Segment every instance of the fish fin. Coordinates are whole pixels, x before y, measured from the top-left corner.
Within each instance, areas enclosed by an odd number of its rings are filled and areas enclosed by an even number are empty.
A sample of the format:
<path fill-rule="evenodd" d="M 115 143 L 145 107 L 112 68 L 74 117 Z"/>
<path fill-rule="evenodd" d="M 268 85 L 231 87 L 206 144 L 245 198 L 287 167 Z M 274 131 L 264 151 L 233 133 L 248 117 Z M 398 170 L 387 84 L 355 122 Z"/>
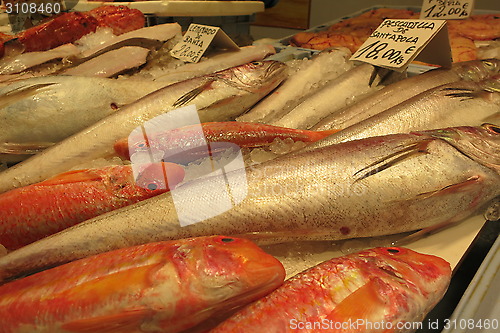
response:
<path fill-rule="evenodd" d="M 77 333 L 92 333 L 96 332 L 105 333 L 125 333 L 140 332 L 140 327 L 144 319 L 154 315 L 154 311 L 150 309 L 142 308 L 134 309 L 125 310 L 120 313 L 76 320 L 64 324 L 60 327 L 66 331 Z"/>
<path fill-rule="evenodd" d="M 103 179 L 100 175 L 87 169 L 83 170 L 76 170 L 63 173 L 36 184 L 38 186 L 50 186 L 64 184 L 83 182 L 96 181 Z"/>
<path fill-rule="evenodd" d="M 468 191 L 472 189 L 476 185 L 481 182 L 481 178 L 478 176 L 472 176 L 462 182 L 449 185 L 437 190 L 421 193 L 417 195 L 417 199 L 426 199 L 430 197 L 439 196 L 462 191 Z"/>
<path fill-rule="evenodd" d="M 57 83 L 54 82 L 50 83 L 37 84 L 28 86 L 22 86 L 9 91 L 4 94 L 0 96 L 0 108 L 3 108 L 20 100 L 21 99 L 37 94 L 40 90 L 49 86 L 56 84 Z"/>
<path fill-rule="evenodd" d="M 22 143 L 13 143 L 5 142 L 0 144 L 0 154 L 19 155 L 36 154 L 55 144 L 53 143 L 44 142 Z"/>
<path fill-rule="evenodd" d="M 339 303 L 335 307 L 327 316 L 327 319 L 342 322 L 346 322 L 350 319 L 366 319 L 370 318 L 379 311 L 379 309 L 384 308 L 386 305 L 378 292 L 380 288 L 378 281 L 376 279 L 372 279 L 364 285 L 353 292 Z"/>
<path fill-rule="evenodd" d="M 193 100 L 200 94 L 208 88 L 214 81 L 215 80 L 211 80 L 205 83 L 204 83 L 200 86 L 188 92 L 175 101 L 172 106 L 177 107 L 185 105 Z"/>
<path fill-rule="evenodd" d="M 429 140 L 425 140 L 412 144 L 406 146 L 402 149 L 386 156 L 383 158 L 369 165 L 362 169 L 357 171 L 353 176 L 358 176 L 354 181 L 359 181 L 368 177 L 374 175 L 391 167 L 405 160 L 414 156 L 427 153 L 427 147 L 430 142 L 434 140 L 431 139 Z"/>

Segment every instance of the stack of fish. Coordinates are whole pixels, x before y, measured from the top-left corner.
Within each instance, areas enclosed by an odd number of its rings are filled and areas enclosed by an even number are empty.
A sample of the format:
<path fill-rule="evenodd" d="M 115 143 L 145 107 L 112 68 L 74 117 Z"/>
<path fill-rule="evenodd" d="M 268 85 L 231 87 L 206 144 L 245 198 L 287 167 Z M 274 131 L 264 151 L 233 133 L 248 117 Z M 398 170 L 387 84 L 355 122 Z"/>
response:
<path fill-rule="evenodd" d="M 264 322 L 275 331 L 319 331 L 318 325 L 333 325 L 358 318 L 370 322 L 391 322 L 387 332 L 409 332 L 413 329 L 397 328 L 398 323 L 421 320 L 444 294 L 451 274 L 449 265 L 441 259 L 418 254 L 403 248 L 379 248 L 328 261 L 282 284 L 286 275 L 280 262 L 253 245 L 306 240 L 337 240 L 422 230 L 422 234 L 455 223 L 485 208 L 500 195 L 500 62 L 495 60 L 465 62 L 404 80 L 374 66 L 350 64 L 348 49 L 329 50 L 312 59 L 286 64 L 271 60 L 259 61 L 273 51 L 267 46 L 243 48 L 226 56 L 230 64 L 223 64 L 224 55 L 153 74 L 154 60 L 150 58 L 147 71 L 118 78 L 75 77 L 54 75 L 8 82 L 1 92 L 2 135 L 0 145 L 3 161 L 31 153 L 35 155 L 0 172 L 0 242 L 9 251 L 0 261 L 0 317 L 5 322 L 0 332 L 156 332 L 205 331 L 228 319 L 213 332 L 262 332 Z M 197 163 L 209 163 L 202 176 L 185 177 Z M 268 161 L 252 161 L 255 151 L 274 152 Z M 50 108 L 69 113 L 56 118 Z M 78 93 L 78 100 L 68 103 L 71 93 Z M 258 301 L 230 317 L 239 307 Z M 353 308 L 361 298 L 366 307 Z M 112 165 L 96 167 L 98 160 Z"/>

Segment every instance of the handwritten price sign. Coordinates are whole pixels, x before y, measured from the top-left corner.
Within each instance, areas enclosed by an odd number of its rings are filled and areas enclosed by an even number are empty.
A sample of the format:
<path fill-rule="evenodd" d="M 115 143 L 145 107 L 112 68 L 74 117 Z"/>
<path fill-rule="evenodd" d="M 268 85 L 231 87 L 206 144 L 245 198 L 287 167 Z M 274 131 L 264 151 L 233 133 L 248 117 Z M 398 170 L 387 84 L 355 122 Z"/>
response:
<path fill-rule="evenodd" d="M 382 23 L 370 36 L 365 42 L 350 59 L 366 62 L 378 66 L 396 70 L 403 71 L 407 66 L 431 40 L 438 34 L 445 24 L 445 21 L 422 20 L 412 20 L 408 19 L 402 20 L 386 19 Z"/>
<path fill-rule="evenodd" d="M 183 37 L 183 40 L 174 47 L 170 52 L 172 56 L 181 60 L 194 63 L 198 62 L 211 44 L 216 44 L 222 48 L 229 49 L 238 50 L 239 48 L 219 27 L 215 27 L 196 24 L 191 24 Z"/>
<path fill-rule="evenodd" d="M 474 0 L 424 0 L 421 11 L 420 15 L 420 19 L 464 19 L 470 16 L 471 13 L 474 6 Z"/>

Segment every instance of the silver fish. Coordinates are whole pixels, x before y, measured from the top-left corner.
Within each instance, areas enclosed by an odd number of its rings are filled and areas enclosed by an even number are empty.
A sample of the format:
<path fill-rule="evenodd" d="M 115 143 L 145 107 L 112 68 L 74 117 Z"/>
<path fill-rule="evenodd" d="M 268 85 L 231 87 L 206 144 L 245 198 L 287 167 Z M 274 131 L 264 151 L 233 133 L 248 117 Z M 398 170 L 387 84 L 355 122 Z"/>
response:
<path fill-rule="evenodd" d="M 237 118 L 238 121 L 268 123 L 272 120 L 280 117 L 288 112 L 300 102 L 304 98 L 327 83 L 353 67 L 353 63 L 346 60 L 350 55 L 350 51 L 344 48 L 340 48 L 322 52 L 310 60 L 305 61 L 300 67 L 298 71 L 289 77 L 280 87 L 245 114 Z"/>
<path fill-rule="evenodd" d="M 461 80 L 472 81 L 476 82 L 500 73 L 500 60 L 495 59 L 462 62 L 453 64 L 452 69 L 438 69 L 427 72 L 421 75 L 411 77 L 387 86 L 376 93 L 332 115 L 325 118 L 310 129 L 314 130 L 344 129 L 390 108 L 404 101 L 425 91 L 438 86 Z"/>
<path fill-rule="evenodd" d="M 32 153 L 58 142 L 75 133 L 114 113 L 117 109 L 165 86 L 163 83 L 143 80 L 118 80 L 103 78 L 71 77 L 66 76 L 52 76 L 30 79 L 15 82 L 4 88 L 0 89 L 0 151 L 0 160 L 7 161 L 15 161 L 21 159 L 19 155 Z"/>
<path fill-rule="evenodd" d="M 327 116 L 334 113 L 353 101 L 357 97 L 373 93 L 377 90 L 378 82 L 371 82 L 377 68 L 369 64 L 363 64 L 349 70 L 330 82 L 313 94 L 309 96 L 289 112 L 280 118 L 276 118 L 268 122 L 269 125 L 300 129 L 307 129 L 311 127 Z"/>
<path fill-rule="evenodd" d="M 500 77 L 495 76 L 479 82 L 459 81 L 428 90 L 414 97 L 387 110 L 344 129 L 303 148 L 307 151 L 328 145 L 369 137 L 423 130 L 457 126 L 477 126 L 491 120 L 493 116 L 500 114 Z"/>
<path fill-rule="evenodd" d="M 463 219 L 500 194 L 500 128 L 487 123 L 481 127 L 461 127 L 364 139 L 326 147 L 298 155 L 287 155 L 246 170 L 241 169 L 218 176 L 193 181 L 177 188 L 173 191 L 98 217 L 12 252 L 0 259 L 0 280 L 25 272 L 40 269 L 113 249 L 155 241 L 218 234 L 238 235 L 255 240 L 261 244 L 291 240 L 338 239 L 384 235 L 426 228 L 443 222 L 452 223 Z"/>
<path fill-rule="evenodd" d="M 203 122 L 231 120 L 245 111 L 273 89 L 286 77 L 286 65 L 276 61 L 265 61 L 245 64 L 212 74 L 171 85 L 156 91 L 122 108 L 117 112 L 99 121 L 93 125 L 49 148 L 27 160 L 8 169 L 0 174 L 0 192 L 23 186 L 46 179 L 56 174 L 67 171 L 76 165 L 89 161 L 107 154 L 112 151 L 113 144 L 119 139 L 127 136 L 138 126 L 151 119 L 186 105 L 193 104 L 197 106 L 199 119 Z"/>

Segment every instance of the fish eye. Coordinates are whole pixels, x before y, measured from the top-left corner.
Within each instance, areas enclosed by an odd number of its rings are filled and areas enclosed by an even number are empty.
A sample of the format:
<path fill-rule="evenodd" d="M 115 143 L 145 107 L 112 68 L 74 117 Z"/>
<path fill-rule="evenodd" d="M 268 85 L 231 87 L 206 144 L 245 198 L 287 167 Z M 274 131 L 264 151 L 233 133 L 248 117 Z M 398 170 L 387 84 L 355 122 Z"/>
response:
<path fill-rule="evenodd" d="M 136 144 L 136 147 L 141 148 L 147 147 L 145 146 L 147 145 L 143 142 L 141 143 Z"/>
<path fill-rule="evenodd" d="M 263 64 L 262 62 L 255 61 L 251 63 L 252 65 L 259 66 Z"/>
<path fill-rule="evenodd" d="M 387 252 L 394 254 L 401 252 L 397 249 L 395 248 L 389 248 L 388 247 Z"/>
<path fill-rule="evenodd" d="M 147 186 L 148 189 L 153 191 L 157 189 L 158 189 L 158 185 L 154 183 L 149 183 Z"/>
<path fill-rule="evenodd" d="M 225 243 L 233 242 L 235 240 L 232 238 L 222 238 L 221 241 Z"/>
<path fill-rule="evenodd" d="M 500 134 L 500 127 L 496 126 L 492 124 L 483 124 L 483 127 L 491 133 L 498 134 Z"/>

